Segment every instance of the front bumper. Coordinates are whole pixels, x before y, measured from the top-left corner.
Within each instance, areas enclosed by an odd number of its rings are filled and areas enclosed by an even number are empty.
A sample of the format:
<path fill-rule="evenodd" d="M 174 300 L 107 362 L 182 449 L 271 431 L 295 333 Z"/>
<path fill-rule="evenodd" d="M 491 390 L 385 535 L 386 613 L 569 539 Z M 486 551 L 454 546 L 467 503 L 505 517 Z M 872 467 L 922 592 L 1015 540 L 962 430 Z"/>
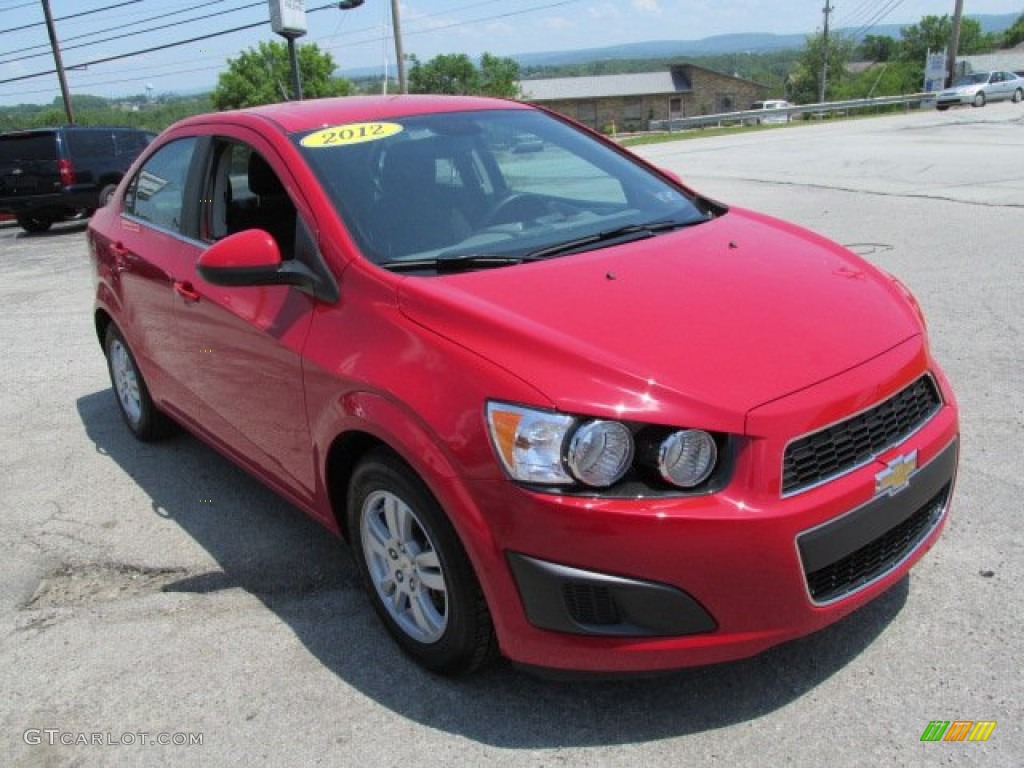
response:
<path fill-rule="evenodd" d="M 975 96 L 975 93 L 963 94 L 956 93 L 952 94 L 940 94 L 936 99 L 936 106 L 951 106 L 968 105 L 972 103 Z"/>
<path fill-rule="evenodd" d="M 499 559 L 481 568 L 504 655 L 528 666 L 578 671 L 637 672 L 707 664 L 746 657 L 827 626 L 874 599 L 898 582 L 936 541 L 944 525 L 955 481 L 958 450 L 958 428 L 955 402 L 940 373 L 936 374 L 944 404 L 921 429 L 863 466 L 810 490 L 782 498 L 778 478 L 764 467 L 781 465 L 784 436 L 752 437 L 738 455 L 732 481 L 723 491 L 707 496 L 625 500 L 548 495 L 520 489 L 485 492 L 481 508 L 493 510 Z M 914 453 L 917 470 L 897 489 L 877 491 L 878 475 L 899 458 Z M 788 415 L 809 407 L 815 396 L 805 392 L 796 397 Z M 774 406 L 759 423 L 773 424 L 786 409 Z M 880 386 L 896 392 L 901 386 L 891 382 Z"/>

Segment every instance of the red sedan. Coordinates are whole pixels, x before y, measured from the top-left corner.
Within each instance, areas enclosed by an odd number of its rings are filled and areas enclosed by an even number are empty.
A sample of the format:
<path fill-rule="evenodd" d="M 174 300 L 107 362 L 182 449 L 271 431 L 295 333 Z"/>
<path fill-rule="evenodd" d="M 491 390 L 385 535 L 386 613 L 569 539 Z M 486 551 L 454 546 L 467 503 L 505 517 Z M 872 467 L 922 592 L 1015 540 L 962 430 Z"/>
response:
<path fill-rule="evenodd" d="M 308 101 L 190 118 L 169 128 L 147 149 L 88 228 L 96 281 L 95 322 L 122 415 L 135 436 L 148 441 L 181 424 L 350 542 L 371 602 L 399 646 L 429 668 L 453 674 L 474 670 L 498 652 L 524 665 L 587 671 L 656 670 L 740 658 L 819 629 L 884 593 L 935 543 L 947 517 L 958 461 L 958 413 L 948 383 L 930 353 L 920 309 L 903 284 L 841 247 L 792 225 L 708 199 L 620 148 L 554 114 L 514 102 L 472 98 L 394 97 Z"/>

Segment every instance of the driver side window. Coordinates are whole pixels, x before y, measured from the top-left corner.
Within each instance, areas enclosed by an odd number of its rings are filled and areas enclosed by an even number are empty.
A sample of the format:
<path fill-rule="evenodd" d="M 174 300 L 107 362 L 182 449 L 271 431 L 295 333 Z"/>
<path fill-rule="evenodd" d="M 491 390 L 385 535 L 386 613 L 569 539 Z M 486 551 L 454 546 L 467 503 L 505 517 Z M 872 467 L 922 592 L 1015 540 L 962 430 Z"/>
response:
<path fill-rule="evenodd" d="M 295 253 L 297 211 L 280 178 L 265 157 L 248 145 L 239 141 L 223 140 L 216 147 L 211 177 L 205 184 L 202 238 L 209 242 L 249 229 L 261 229 L 272 235 L 276 240 L 283 259 L 293 258 Z"/>

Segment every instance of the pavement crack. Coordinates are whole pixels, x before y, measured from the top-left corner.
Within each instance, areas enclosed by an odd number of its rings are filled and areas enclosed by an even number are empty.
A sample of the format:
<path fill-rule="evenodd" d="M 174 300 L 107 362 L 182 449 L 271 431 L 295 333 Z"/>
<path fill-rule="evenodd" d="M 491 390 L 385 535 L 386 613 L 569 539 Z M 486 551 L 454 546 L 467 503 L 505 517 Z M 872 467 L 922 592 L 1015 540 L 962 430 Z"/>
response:
<path fill-rule="evenodd" d="M 144 594 L 160 591 L 164 586 L 189 574 L 188 569 L 177 567 L 154 567 L 114 562 L 105 563 L 64 564 L 44 578 L 33 597 L 23 606 L 23 610 L 75 606 L 84 604 L 112 602 Z"/>

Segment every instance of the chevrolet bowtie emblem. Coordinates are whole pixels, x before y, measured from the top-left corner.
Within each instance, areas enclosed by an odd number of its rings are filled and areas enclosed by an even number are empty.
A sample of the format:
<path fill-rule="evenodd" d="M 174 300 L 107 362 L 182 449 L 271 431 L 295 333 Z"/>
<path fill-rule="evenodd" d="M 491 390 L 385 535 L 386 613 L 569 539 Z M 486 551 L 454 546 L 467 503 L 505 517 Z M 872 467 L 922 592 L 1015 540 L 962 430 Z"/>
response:
<path fill-rule="evenodd" d="M 898 457 L 887 463 L 887 468 L 876 474 L 875 479 L 875 490 L 876 496 L 883 493 L 894 494 L 907 486 L 912 475 L 916 472 L 918 453 L 916 449 L 909 453 Z"/>

